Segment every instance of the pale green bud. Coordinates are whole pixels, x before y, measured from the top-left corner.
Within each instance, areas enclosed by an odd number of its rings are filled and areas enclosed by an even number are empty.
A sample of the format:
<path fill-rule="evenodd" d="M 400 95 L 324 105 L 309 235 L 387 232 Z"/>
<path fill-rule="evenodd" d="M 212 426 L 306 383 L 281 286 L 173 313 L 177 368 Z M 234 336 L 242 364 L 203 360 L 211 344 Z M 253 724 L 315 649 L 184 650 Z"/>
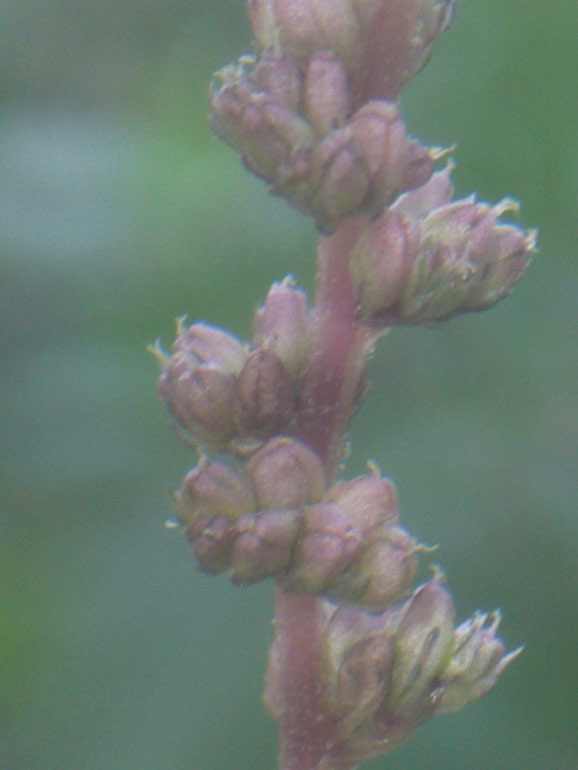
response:
<path fill-rule="evenodd" d="M 506 655 L 504 643 L 495 635 L 500 622 L 500 615 L 497 611 L 490 618 L 490 624 L 486 628 L 487 614 L 477 614 L 457 628 L 454 635 L 451 658 L 440 675 L 436 705 L 437 710 L 441 712 L 450 712 L 459 710 L 468 703 L 486 695 L 494 686 L 499 676 L 508 665 L 522 652 L 522 647 Z"/>
<path fill-rule="evenodd" d="M 447 665 L 451 655 L 454 632 L 454 607 L 452 597 L 438 575 L 427 583 L 418 588 L 407 603 L 395 638 L 394 657 L 392 672 L 390 700 L 392 709 L 399 714 L 408 714 L 430 706 L 433 683 Z"/>

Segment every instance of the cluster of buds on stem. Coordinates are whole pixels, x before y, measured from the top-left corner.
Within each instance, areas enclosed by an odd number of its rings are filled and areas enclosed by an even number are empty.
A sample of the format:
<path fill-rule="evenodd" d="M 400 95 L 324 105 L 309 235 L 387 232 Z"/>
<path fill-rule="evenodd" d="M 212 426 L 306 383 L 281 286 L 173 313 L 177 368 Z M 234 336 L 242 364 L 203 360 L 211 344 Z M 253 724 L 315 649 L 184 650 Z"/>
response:
<path fill-rule="evenodd" d="M 296 414 L 302 372 L 308 360 L 309 329 L 311 321 L 304 293 L 293 286 L 289 278 L 272 286 L 264 304 L 255 314 L 253 336 L 250 344 L 244 344 L 228 332 L 203 323 L 186 326 L 181 318 L 177 322 L 177 336 L 170 355 L 166 355 L 158 345 L 152 348 L 160 364 L 159 391 L 172 414 L 177 431 L 187 443 L 209 449 L 226 450 L 242 454 L 253 450 L 272 436 L 289 431 Z"/>
<path fill-rule="evenodd" d="M 456 628 L 454 624 L 455 611 L 451 595 L 445 586 L 442 575 L 438 571 L 431 580 L 417 588 L 409 599 L 375 616 L 348 607 L 328 608 L 325 630 L 324 664 L 326 695 L 331 712 L 340 724 L 339 735 L 342 742 L 335 749 L 341 758 L 347 757 L 352 763 L 393 750 L 422 724 L 436 714 L 455 711 L 489 692 L 504 669 L 520 653 L 521 648 L 507 654 L 503 642 L 495 635 L 501 618 L 497 612 L 492 615 L 477 614 Z M 275 678 L 273 674 L 269 680 L 269 701 L 275 702 Z"/>
<path fill-rule="evenodd" d="M 175 498 L 179 519 L 202 569 L 212 574 L 230 570 L 233 583 L 248 585 L 273 576 L 285 591 L 323 596 L 337 601 L 355 604 L 378 613 L 406 594 L 415 573 L 419 544 L 400 527 L 396 493 L 393 484 L 371 467 L 369 474 L 327 487 L 323 467 L 317 455 L 301 441 L 287 437 L 275 437 L 236 467 L 205 460 L 188 473 Z"/>
<path fill-rule="evenodd" d="M 314 217 L 321 232 L 332 232 L 343 218 L 361 213 L 375 217 L 401 193 L 422 186 L 431 175 L 438 150 L 428 149 L 408 136 L 395 101 L 401 87 L 411 80 L 427 60 L 431 43 L 451 22 L 454 2 L 414 3 L 410 13 L 399 14 L 396 3 L 358 0 L 250 0 L 249 10 L 259 54 L 253 57 L 246 56 L 218 73 L 210 93 L 211 123 L 216 133 L 240 153 L 248 169 L 268 182 L 273 192 L 282 196 L 302 212 Z"/>
<path fill-rule="evenodd" d="M 525 232 L 517 226 L 500 222 L 499 217 L 508 211 L 517 211 L 517 203 L 508 198 L 494 206 L 476 201 L 474 196 L 452 202 L 453 187 L 450 181 L 451 164 L 444 170 L 434 173 L 430 180 L 419 189 L 402 195 L 377 219 L 367 222 L 352 253 L 350 268 L 357 295 L 360 317 L 377 326 L 428 323 L 445 320 L 455 314 L 487 309 L 509 294 L 524 272 L 535 249 L 536 235 L 534 231 Z"/>

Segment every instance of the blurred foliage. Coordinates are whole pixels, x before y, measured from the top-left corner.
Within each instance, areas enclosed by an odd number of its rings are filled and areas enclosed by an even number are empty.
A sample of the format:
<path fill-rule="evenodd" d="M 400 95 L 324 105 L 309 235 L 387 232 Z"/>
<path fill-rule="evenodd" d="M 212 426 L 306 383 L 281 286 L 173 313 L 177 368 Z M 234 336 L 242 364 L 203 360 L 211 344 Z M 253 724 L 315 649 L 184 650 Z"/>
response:
<path fill-rule="evenodd" d="M 259 705 L 262 675 L 270 637 L 271 585 L 241 591 L 197 574 L 185 542 L 162 526 L 171 513 L 168 493 L 194 459 L 175 441 L 155 392 L 156 370 L 144 347 L 158 336 L 170 342 L 173 318 L 184 312 L 247 334 L 252 311 L 272 280 L 291 272 L 310 290 L 313 280 L 314 229 L 244 173 L 236 156 L 209 135 L 204 97 L 211 72 L 251 48 L 242 0 L 43 0 L 0 0 L 2 35 L 0 42 L 0 329 L 2 349 L 0 503 L 0 766 L 9 770 L 226 770 L 274 767 L 276 730 Z M 349 473 L 359 472 L 369 456 L 398 482 L 406 526 L 423 541 L 442 545 L 435 557 L 445 568 L 462 618 L 478 607 L 504 609 L 503 634 L 512 647 L 525 643 L 527 648 L 493 695 L 456 716 L 436 719 L 394 756 L 368 764 L 372 768 L 571 770 L 577 766 L 578 500 L 578 287 L 577 283 L 578 119 L 577 57 L 578 17 L 575 0 L 544 6 L 543 0 L 482 0 L 462 4 L 456 27 L 436 44 L 432 63 L 405 94 L 403 105 L 411 131 L 431 144 L 456 144 L 458 192 L 494 201 L 509 193 L 523 201 L 523 224 L 540 227 L 540 253 L 514 296 L 488 314 L 460 319 L 438 329 L 395 331 L 382 344 L 372 364 L 373 391 L 354 424 Z"/>

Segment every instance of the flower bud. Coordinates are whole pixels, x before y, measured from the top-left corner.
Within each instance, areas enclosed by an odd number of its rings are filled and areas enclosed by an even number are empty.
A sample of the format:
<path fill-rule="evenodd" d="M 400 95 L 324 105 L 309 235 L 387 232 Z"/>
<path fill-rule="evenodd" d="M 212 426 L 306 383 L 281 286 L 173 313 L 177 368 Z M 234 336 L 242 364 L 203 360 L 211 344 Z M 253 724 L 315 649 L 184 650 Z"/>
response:
<path fill-rule="evenodd" d="M 275 57 L 270 49 L 259 59 L 252 74 L 252 81 L 258 89 L 266 93 L 275 101 L 293 110 L 297 110 L 301 100 L 302 85 L 299 70 L 293 62 L 286 58 Z"/>
<path fill-rule="evenodd" d="M 341 573 L 347 569 L 357 552 L 362 541 L 361 533 L 353 528 L 347 514 L 336 505 L 323 502 L 307 506 L 303 510 L 303 523 L 300 535 L 295 544 L 290 569 L 281 580 L 283 587 L 291 591 L 302 593 L 318 593 L 326 591 Z"/>
<path fill-rule="evenodd" d="M 175 501 L 180 520 L 187 526 L 202 517 L 224 516 L 233 521 L 242 514 L 256 510 L 256 500 L 249 482 L 232 468 L 218 462 L 210 463 L 204 461 L 194 468 L 186 475 L 180 490 L 175 494 Z"/>
<path fill-rule="evenodd" d="M 454 608 L 451 596 L 443 584 L 441 577 L 437 576 L 417 589 L 407 604 L 395 637 L 394 658 L 392 672 L 390 702 L 396 714 L 406 714 L 426 708 L 431 704 L 431 693 L 434 681 L 447 665 L 451 654 L 454 631 Z"/>
<path fill-rule="evenodd" d="M 327 597 L 337 601 L 352 602 L 363 607 L 371 612 L 381 612 L 392 603 L 403 598 L 412 582 L 417 566 L 417 543 L 400 527 L 393 527 L 385 533 L 380 533 L 372 543 L 370 537 L 364 539 L 364 549 L 360 548 L 358 554 L 347 571 L 333 582 L 324 592 Z"/>
<path fill-rule="evenodd" d="M 359 26 L 354 8 L 350 0 L 248 0 L 248 9 L 253 32 L 261 48 L 271 48 L 300 63 L 307 61 L 316 52 L 328 49 L 343 57 L 350 57 L 359 41 Z"/>
<path fill-rule="evenodd" d="M 240 435 L 261 438 L 267 438 L 283 430 L 295 415 L 296 409 L 296 392 L 289 373 L 276 353 L 265 348 L 259 348 L 251 353 L 238 379 L 233 408 L 234 421 Z"/>
<path fill-rule="evenodd" d="M 246 351 L 236 339 L 222 330 L 203 324 L 196 324 L 187 328 L 179 321 L 177 338 L 173 344 L 174 354 L 168 357 L 156 350 L 163 367 L 158 383 L 159 392 L 172 414 L 185 440 L 195 443 L 199 442 L 217 446 L 225 445 L 232 437 L 235 430 L 233 420 L 232 403 L 236 387 L 236 374 L 240 372 L 246 359 Z"/>
<path fill-rule="evenodd" d="M 362 317 L 369 319 L 394 307 L 403 295 L 417 256 L 420 242 L 420 230 L 418 225 L 402 214 L 390 209 L 377 219 L 368 223 L 354 249 L 350 265 L 350 269 Z"/>
<path fill-rule="evenodd" d="M 202 570 L 210 574 L 216 574 L 230 568 L 232 550 L 236 535 L 231 520 L 225 516 L 217 516 L 212 518 L 202 517 L 192 524 L 186 533 L 191 542 L 192 548 Z"/>
<path fill-rule="evenodd" d="M 352 762 L 377 756 L 384 752 L 384 745 L 389 750 L 394 748 L 411 734 L 419 723 L 413 715 L 409 717 L 391 713 L 389 700 L 392 668 L 394 661 L 394 642 L 401 615 L 399 608 L 393 607 L 378 615 L 370 615 L 366 612 L 341 606 L 332 615 L 327 625 L 325 637 L 325 650 L 327 694 L 331 709 L 338 724 L 338 733 L 343 742 L 342 756 L 346 755 Z"/>
<path fill-rule="evenodd" d="M 210 121 L 216 134 L 241 153 L 247 166 L 255 173 L 265 179 L 276 188 L 283 180 L 291 179 L 295 176 L 294 159 L 299 150 L 309 147 L 313 143 L 314 133 L 307 121 L 297 113 L 292 105 L 294 98 L 286 92 L 292 89 L 288 83 L 280 98 L 289 101 L 289 106 L 257 86 L 243 64 L 236 67 L 226 67 L 217 75 L 222 84 L 213 86 L 209 93 Z"/>
<path fill-rule="evenodd" d="M 309 62 L 304 87 L 305 113 L 310 123 L 319 136 L 323 136 L 337 127 L 342 125 L 349 114 L 350 104 L 350 99 L 346 73 L 341 60 L 329 51 L 323 51 L 315 54 Z"/>
<path fill-rule="evenodd" d="M 270 351 L 278 357 L 293 380 L 297 380 L 308 354 L 310 342 L 310 327 L 306 296 L 302 291 L 294 287 L 289 277 L 280 283 L 273 284 L 262 307 L 256 312 L 253 323 L 253 345 Z"/>
<path fill-rule="evenodd" d="M 357 732 L 357 740 L 364 724 L 373 720 L 381 704 L 386 701 L 393 655 L 393 641 L 392 636 L 382 632 L 366 636 L 355 643 L 347 650 L 340 664 L 337 676 L 336 691 L 334 695 L 336 710 L 340 717 L 340 734 L 349 736 Z"/>
<path fill-rule="evenodd" d="M 393 103 L 381 100 L 367 102 L 351 118 L 350 125 L 357 149 L 369 171 L 371 182 L 371 194 L 364 204 L 364 208 L 371 216 L 376 216 L 403 191 L 424 185 L 432 174 L 434 155 L 419 143 L 409 138 L 399 111 Z"/>
<path fill-rule="evenodd" d="M 232 551 L 232 581 L 238 585 L 249 585 L 284 570 L 291 557 L 293 547 L 299 528 L 299 512 L 294 510 L 268 510 L 261 514 L 248 514 L 241 517 L 236 524 L 237 538 Z"/>
<path fill-rule="evenodd" d="M 325 490 L 325 481 L 323 467 L 316 453 L 304 444 L 295 439 L 284 437 L 278 437 L 271 440 L 251 457 L 247 463 L 246 469 L 252 480 L 259 510 L 278 509 L 297 509 L 308 503 L 318 502 L 322 497 Z"/>
<path fill-rule="evenodd" d="M 394 526 L 399 519 L 397 496 L 395 487 L 392 481 L 381 476 L 376 469 L 372 467 L 372 472 L 367 475 L 357 477 L 350 481 L 335 484 L 327 491 L 324 500 L 335 503 L 346 513 L 352 526 L 357 528 L 364 533 L 370 533 L 376 525 Z"/>
<path fill-rule="evenodd" d="M 450 660 L 440 675 L 436 707 L 438 712 L 450 712 L 459 710 L 466 704 L 487 694 L 494 686 L 499 675 L 521 653 L 522 647 L 506 655 L 504 643 L 495 635 L 500 621 L 500 615 L 497 611 L 492 617 L 490 625 L 486 628 L 487 614 L 477 614 L 472 618 L 460 625 L 455 632 Z"/>
<path fill-rule="evenodd" d="M 352 140 L 350 127 L 346 127 L 331 132 L 315 145 L 311 153 L 310 166 L 309 197 L 301 209 L 307 213 L 311 213 L 315 216 L 317 225 L 323 234 L 329 234 L 334 230 L 341 218 L 358 212 L 367 196 L 370 188 L 370 174 L 362 157 Z"/>
<path fill-rule="evenodd" d="M 526 232 L 516 226 L 500 224 L 499 216 L 507 210 L 517 208 L 514 202 L 506 200 L 493 207 L 476 201 L 473 195 L 461 201 L 448 202 L 452 192 L 449 167 L 435 174 L 423 188 L 401 195 L 393 206 L 377 219 L 367 224 L 354 247 L 350 269 L 358 300 L 360 317 L 382 326 L 439 321 L 444 320 L 455 314 L 486 309 L 507 295 L 523 274 L 535 249 L 536 233 Z"/>
<path fill-rule="evenodd" d="M 413 0 L 392 3 L 390 0 L 274 0 L 248 0 L 249 13 L 255 36 L 262 49 L 270 47 L 304 66 L 309 59 L 319 51 L 330 50 L 342 59 L 353 82 L 353 91 L 360 104 L 372 98 L 396 98 L 401 88 L 421 70 L 428 59 L 432 42 L 452 22 L 455 0 L 427 0 L 417 3 Z"/>
<path fill-rule="evenodd" d="M 232 335 L 219 328 L 203 323 L 197 323 L 187 327 L 183 324 L 183 319 L 177 319 L 177 337 L 173 344 L 173 348 L 176 353 L 183 353 L 193 364 L 210 366 L 232 374 L 239 374 L 245 362 L 247 355 L 245 347 Z"/>
<path fill-rule="evenodd" d="M 434 173 L 426 183 L 401 195 L 390 208 L 390 211 L 397 211 L 412 220 L 416 220 L 427 215 L 435 209 L 450 203 L 453 197 L 454 189 L 451 179 L 451 173 L 454 167 L 452 163 L 448 162 L 445 168 Z"/>
<path fill-rule="evenodd" d="M 515 206 L 508 200 L 494 207 L 476 202 L 472 197 L 437 208 L 420 222 L 421 234 L 420 249 L 400 305 L 399 313 L 407 322 L 418 323 L 445 319 L 456 313 L 486 309 L 506 296 L 522 276 L 530 260 L 531 253 L 535 248 L 535 232 L 526 233 L 516 226 L 500 224 L 497 219 L 504 211 Z"/>

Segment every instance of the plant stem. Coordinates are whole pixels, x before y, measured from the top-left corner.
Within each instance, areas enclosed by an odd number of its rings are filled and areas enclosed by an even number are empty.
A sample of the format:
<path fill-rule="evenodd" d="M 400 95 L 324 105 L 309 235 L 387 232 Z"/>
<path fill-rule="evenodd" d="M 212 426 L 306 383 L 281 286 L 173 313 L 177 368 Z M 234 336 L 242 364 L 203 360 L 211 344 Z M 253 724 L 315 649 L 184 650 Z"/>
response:
<path fill-rule="evenodd" d="M 312 363 L 305 376 L 297 436 L 315 450 L 324 462 L 328 484 L 334 480 L 342 456 L 346 433 L 353 411 L 368 342 L 367 332 L 357 325 L 355 319 L 356 304 L 349 271 L 349 259 L 362 224 L 360 219 L 344 221 L 334 235 L 320 239 L 319 250 Z M 322 654 L 323 602 L 313 596 L 289 594 L 276 587 L 275 610 L 275 640 L 269 664 L 268 691 L 274 691 L 274 709 L 280 723 L 279 770 L 347 770 L 352 764 L 340 761 L 335 722 L 325 703 Z"/>
<path fill-rule="evenodd" d="M 297 436 L 316 451 L 324 463 L 328 482 L 332 482 L 341 460 L 347 429 L 354 409 L 364 357 L 364 348 L 368 345 L 367 332 L 355 323 L 356 304 L 349 269 L 350 256 L 363 224 L 362 219 L 348 219 L 343 222 L 333 235 L 321 238 L 319 243 L 314 332 L 311 362 L 304 379 Z"/>

